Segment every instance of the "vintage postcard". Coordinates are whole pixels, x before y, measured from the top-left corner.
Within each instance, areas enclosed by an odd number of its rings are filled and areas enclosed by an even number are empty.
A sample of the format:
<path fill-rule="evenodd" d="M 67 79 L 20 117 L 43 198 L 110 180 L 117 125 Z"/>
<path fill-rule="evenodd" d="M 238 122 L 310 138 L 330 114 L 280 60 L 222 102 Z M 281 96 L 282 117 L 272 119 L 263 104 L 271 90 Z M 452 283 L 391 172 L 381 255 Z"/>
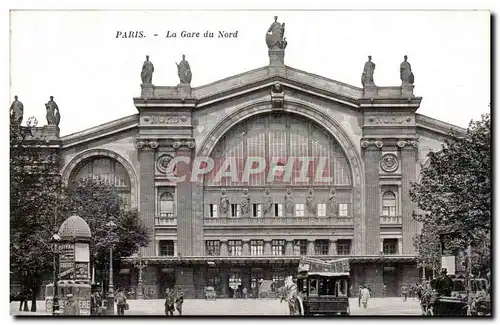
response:
<path fill-rule="evenodd" d="M 11 10 L 10 24 L 10 314 L 20 316 L 229 316 L 364 316 L 387 315 L 416 316 L 491 316 L 491 190 L 490 53 L 491 13 L 487 11 L 393 11 L 281 10 Z"/>

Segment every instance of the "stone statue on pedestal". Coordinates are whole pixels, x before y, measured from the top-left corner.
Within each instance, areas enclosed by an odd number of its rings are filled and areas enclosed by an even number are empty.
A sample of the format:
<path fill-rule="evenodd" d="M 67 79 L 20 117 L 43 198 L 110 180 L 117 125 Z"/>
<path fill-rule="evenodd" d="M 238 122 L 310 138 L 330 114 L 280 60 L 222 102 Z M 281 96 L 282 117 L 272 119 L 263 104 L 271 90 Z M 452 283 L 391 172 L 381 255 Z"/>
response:
<path fill-rule="evenodd" d="M 229 200 L 227 196 L 225 188 L 224 190 L 223 188 L 221 192 L 222 192 L 219 203 L 219 211 L 220 217 L 227 217 L 228 212 L 229 208 Z"/>
<path fill-rule="evenodd" d="M 53 99 L 55 97 L 51 96 L 50 97 L 50 101 L 45 104 L 46 108 L 46 115 L 47 123 L 48 125 L 52 125 L 59 126 L 61 116 L 59 110 L 58 106 Z"/>
<path fill-rule="evenodd" d="M 185 56 L 183 53 L 182 57 L 182 61 L 178 64 L 176 63 L 178 70 L 178 75 L 180 80 L 180 84 L 185 84 L 190 85 L 192 79 L 192 75 L 189 63 L 185 60 Z"/>
<path fill-rule="evenodd" d="M 10 107 L 10 113 L 12 117 L 13 117 L 17 124 L 18 125 L 22 124 L 24 109 L 24 105 L 18 99 L 18 95 L 14 96 L 15 99 L 12 103 Z"/>
<path fill-rule="evenodd" d="M 310 216 L 316 216 L 316 204 L 312 189 L 309 189 L 308 196 L 307 194 L 306 201 L 306 205 L 307 215 Z"/>
<path fill-rule="evenodd" d="M 285 216 L 293 216 L 294 214 L 294 206 L 295 204 L 293 199 L 291 195 L 291 190 L 289 189 L 286 190 L 285 199 Z"/>
<path fill-rule="evenodd" d="M 244 189 L 243 192 L 242 199 L 240 203 L 240 209 L 241 217 L 249 217 L 250 215 L 250 196 L 248 193 L 248 189 Z"/>
<path fill-rule="evenodd" d="M 284 37 L 285 27 L 285 23 L 281 24 L 277 21 L 278 17 L 276 16 L 275 15 L 274 20 L 275 20 L 269 28 L 266 34 L 266 43 L 269 49 L 280 49 L 284 50 L 286 47 L 287 43 L 285 38 Z"/>
<path fill-rule="evenodd" d="M 373 79 L 375 67 L 375 63 L 372 62 L 372 57 L 368 55 L 368 61 L 365 63 L 361 79 L 361 84 L 362 82 L 363 87 L 370 86 L 374 86 L 374 77 Z"/>
<path fill-rule="evenodd" d="M 330 217 L 337 217 L 338 215 L 338 203 L 336 197 L 336 193 L 335 188 L 332 187 L 330 190 L 327 206 L 327 215 Z"/>
<path fill-rule="evenodd" d="M 272 216 L 273 199 L 271 197 L 269 189 L 266 189 L 265 192 L 263 207 L 263 213 L 264 217 L 268 217 Z"/>
<path fill-rule="evenodd" d="M 411 65 L 410 64 L 407 60 L 408 58 L 406 54 L 404 57 L 404 61 L 401 63 L 400 68 L 400 76 L 402 83 L 403 86 L 408 85 L 413 85 L 414 83 L 414 75 L 411 69 Z"/>
<path fill-rule="evenodd" d="M 149 62 L 149 55 L 146 55 L 146 62 L 145 60 L 142 67 L 141 76 L 142 84 L 152 84 L 152 77 L 154 70 L 154 66 L 150 60 Z"/>

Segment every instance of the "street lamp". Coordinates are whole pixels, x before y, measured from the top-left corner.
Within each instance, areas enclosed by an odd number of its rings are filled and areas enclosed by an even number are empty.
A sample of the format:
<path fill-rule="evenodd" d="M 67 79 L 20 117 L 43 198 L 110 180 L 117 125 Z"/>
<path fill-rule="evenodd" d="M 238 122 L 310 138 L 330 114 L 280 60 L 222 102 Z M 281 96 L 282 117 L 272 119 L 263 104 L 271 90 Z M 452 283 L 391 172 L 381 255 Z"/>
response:
<path fill-rule="evenodd" d="M 110 246 L 110 250 L 109 271 L 109 276 L 108 297 L 108 302 L 109 314 L 114 314 L 114 296 L 113 275 L 113 241 Z M 107 226 L 109 230 L 109 236 L 112 236 L 112 231 L 116 228 L 116 224 L 112 221 L 110 221 L 106 224 L 106 228 Z"/>
<path fill-rule="evenodd" d="M 147 261 L 143 260 L 142 255 L 143 254 L 139 251 L 137 254 L 137 260 L 134 261 L 134 265 L 139 271 L 138 283 L 137 288 L 137 299 L 143 299 L 143 290 L 142 286 L 143 282 L 142 277 L 142 271 L 146 266 L 147 268 Z"/>
<path fill-rule="evenodd" d="M 58 234 L 54 234 L 51 238 L 50 242 L 52 247 L 53 254 L 54 272 L 53 303 L 53 316 L 59 315 L 60 311 L 59 307 L 58 290 L 58 284 L 59 278 L 58 280 L 59 270 L 59 262 L 60 246 L 59 244 L 61 239 Z"/>

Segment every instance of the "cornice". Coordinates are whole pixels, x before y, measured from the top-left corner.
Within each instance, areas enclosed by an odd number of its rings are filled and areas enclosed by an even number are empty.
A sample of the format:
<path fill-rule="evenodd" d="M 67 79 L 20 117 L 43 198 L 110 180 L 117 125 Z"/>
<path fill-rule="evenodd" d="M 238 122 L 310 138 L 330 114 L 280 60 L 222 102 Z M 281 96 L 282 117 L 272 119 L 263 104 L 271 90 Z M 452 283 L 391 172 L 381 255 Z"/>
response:
<path fill-rule="evenodd" d="M 63 148 L 69 148 L 76 145 L 86 142 L 109 136 L 121 132 L 133 129 L 137 127 L 139 122 L 139 114 L 135 114 L 109 122 L 81 131 L 68 135 L 64 136 L 60 138 L 63 144 Z"/>
<path fill-rule="evenodd" d="M 449 136 L 452 130 L 456 131 L 460 134 L 464 135 L 467 133 L 467 129 L 445 122 L 417 113 L 415 117 L 417 129 L 419 128 L 440 134 Z"/>

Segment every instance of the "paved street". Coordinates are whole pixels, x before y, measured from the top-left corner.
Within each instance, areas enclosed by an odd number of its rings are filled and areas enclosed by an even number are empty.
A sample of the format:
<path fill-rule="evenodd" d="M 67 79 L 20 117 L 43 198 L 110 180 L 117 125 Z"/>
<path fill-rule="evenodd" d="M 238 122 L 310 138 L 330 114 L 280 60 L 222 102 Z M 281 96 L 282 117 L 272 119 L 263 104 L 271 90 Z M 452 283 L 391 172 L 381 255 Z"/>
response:
<path fill-rule="evenodd" d="M 279 300 L 244 300 L 222 299 L 215 301 L 207 301 L 199 299 L 187 299 L 183 306 L 183 313 L 186 315 L 288 315 L 287 303 L 279 303 Z M 367 309 L 359 308 L 357 304 L 357 298 L 350 299 L 351 315 L 420 315 L 420 308 L 417 299 L 409 299 L 404 303 L 401 298 L 374 298 L 369 301 Z M 163 300 L 129 300 L 130 310 L 126 313 L 129 315 L 164 315 Z M 34 315 L 36 313 L 24 312 L 18 312 L 19 302 L 12 302 L 10 308 L 11 315 Z M 44 301 L 38 301 L 37 305 L 38 311 L 45 311 L 45 305 Z M 39 312 L 35 315 L 47 315 L 43 312 Z"/>

